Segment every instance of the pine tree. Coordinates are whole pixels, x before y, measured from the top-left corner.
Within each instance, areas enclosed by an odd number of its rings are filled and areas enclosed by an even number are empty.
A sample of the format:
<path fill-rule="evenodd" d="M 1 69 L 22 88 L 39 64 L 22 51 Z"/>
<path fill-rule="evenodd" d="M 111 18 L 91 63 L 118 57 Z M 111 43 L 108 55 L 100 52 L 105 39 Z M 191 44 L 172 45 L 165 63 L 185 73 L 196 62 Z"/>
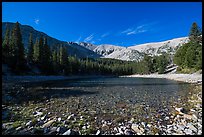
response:
<path fill-rule="evenodd" d="M 52 68 L 50 68 L 51 64 L 51 52 L 49 47 L 47 43 L 47 38 L 44 38 L 44 43 L 42 47 L 43 48 L 42 51 L 42 70 L 44 74 L 49 74 L 50 73 Z"/>
<path fill-rule="evenodd" d="M 33 41 L 32 34 L 31 32 L 29 38 L 28 52 L 27 59 L 28 63 L 33 63 L 33 59 L 34 49 Z"/>
<path fill-rule="evenodd" d="M 67 50 L 65 46 L 61 46 L 60 49 L 60 54 L 59 52 L 60 58 L 60 65 L 65 66 L 67 65 L 67 59 L 68 55 L 67 54 Z"/>
<path fill-rule="evenodd" d="M 37 37 L 36 39 L 33 50 L 33 59 L 36 65 L 37 64 L 39 63 L 39 41 Z"/>
<path fill-rule="evenodd" d="M 184 61 L 185 67 L 189 68 L 193 68 L 195 66 L 196 62 L 196 53 L 195 55 L 196 51 L 196 48 L 194 44 L 191 44 L 193 45 L 189 46 L 184 57 L 185 59 L 185 63 Z"/>
<path fill-rule="evenodd" d="M 198 48 L 198 53 L 196 57 L 196 62 L 197 60 L 196 67 L 195 65 L 196 70 L 202 69 L 202 47 L 201 44 Z"/>
<path fill-rule="evenodd" d="M 188 49 L 191 45 L 190 43 L 185 43 L 187 44 L 184 44 L 180 47 L 179 48 L 176 52 L 173 59 L 173 62 L 179 66 L 184 67 L 185 65 L 185 61 L 186 53 Z"/>
<path fill-rule="evenodd" d="M 26 63 L 25 59 L 24 50 L 24 46 L 22 42 L 22 37 L 20 29 L 19 23 L 17 22 L 14 27 L 12 31 L 11 40 L 11 49 L 12 63 L 12 67 L 16 72 L 20 72 L 21 70 L 25 68 L 25 63 Z"/>
<path fill-rule="evenodd" d="M 54 45 L 56 46 L 52 49 L 52 66 L 54 67 L 52 67 L 56 75 L 57 73 L 58 75 L 60 68 L 58 59 L 58 55 L 59 49 L 58 51 L 59 46 L 58 45 Z"/>
<path fill-rule="evenodd" d="M 39 43 L 39 64 L 40 68 L 42 68 L 44 61 L 43 62 L 44 56 L 43 58 L 44 45 L 43 38 L 44 37 L 40 36 Z"/>
<path fill-rule="evenodd" d="M 197 42 L 199 42 L 199 38 L 201 34 L 202 35 L 201 29 L 198 27 L 197 23 L 194 22 L 191 27 L 189 35 L 189 39 L 192 41 Z"/>
<path fill-rule="evenodd" d="M 10 47 L 10 30 L 7 26 L 6 31 L 3 41 L 2 46 L 2 61 L 6 63 L 9 63 L 9 56 L 10 52 L 9 54 L 10 50 L 9 51 Z"/>

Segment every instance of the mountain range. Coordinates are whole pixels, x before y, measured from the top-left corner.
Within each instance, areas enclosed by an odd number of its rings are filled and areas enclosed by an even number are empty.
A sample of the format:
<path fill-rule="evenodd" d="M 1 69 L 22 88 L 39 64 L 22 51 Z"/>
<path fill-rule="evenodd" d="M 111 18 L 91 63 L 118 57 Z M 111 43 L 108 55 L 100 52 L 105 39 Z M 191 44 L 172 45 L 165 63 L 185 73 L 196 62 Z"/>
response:
<path fill-rule="evenodd" d="M 42 32 L 36 30 L 32 27 L 27 25 L 21 25 L 20 23 L 21 34 L 22 32 L 22 38 L 25 48 L 29 47 L 28 46 L 28 41 L 30 33 L 32 33 L 33 37 L 33 41 L 35 42 L 36 38 L 38 38 L 41 36 L 46 37 L 48 42 L 48 45 L 51 47 L 57 44 L 64 45 L 68 47 L 68 54 L 72 56 L 76 56 L 80 58 L 86 58 L 84 57 L 95 58 L 110 58 L 129 61 L 140 61 L 146 53 L 147 55 L 154 56 L 160 55 L 163 53 L 168 53 L 173 56 L 178 48 L 183 44 L 188 42 L 189 41 L 188 37 L 185 37 L 177 38 L 161 42 L 148 43 L 137 45 L 126 47 L 115 45 L 107 44 L 95 45 L 90 43 L 82 42 L 78 43 L 61 41 L 57 39 L 53 38 Z M 2 25 L 2 38 L 3 38 L 5 34 L 6 28 L 7 26 L 11 30 L 14 24 L 15 23 L 7 22 L 3 22 Z"/>

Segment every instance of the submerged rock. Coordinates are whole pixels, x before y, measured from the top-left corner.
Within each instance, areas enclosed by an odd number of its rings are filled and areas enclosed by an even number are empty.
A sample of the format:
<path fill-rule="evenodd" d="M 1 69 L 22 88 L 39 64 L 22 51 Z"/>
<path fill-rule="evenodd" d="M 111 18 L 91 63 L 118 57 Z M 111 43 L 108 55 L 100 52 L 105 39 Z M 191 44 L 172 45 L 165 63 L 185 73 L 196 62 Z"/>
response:
<path fill-rule="evenodd" d="M 46 128 L 50 126 L 51 126 L 51 124 L 56 120 L 52 119 L 54 120 L 51 120 L 46 123 L 42 126 L 42 128 Z"/>

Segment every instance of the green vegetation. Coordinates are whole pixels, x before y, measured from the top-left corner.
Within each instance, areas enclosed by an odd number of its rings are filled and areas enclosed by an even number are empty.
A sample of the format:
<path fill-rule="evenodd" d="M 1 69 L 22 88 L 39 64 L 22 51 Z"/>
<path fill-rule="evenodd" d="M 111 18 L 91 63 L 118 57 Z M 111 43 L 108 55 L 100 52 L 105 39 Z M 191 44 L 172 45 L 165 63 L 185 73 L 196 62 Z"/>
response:
<path fill-rule="evenodd" d="M 202 69 L 202 35 L 201 31 L 195 22 L 194 24 L 193 22 L 190 32 L 189 37 L 190 41 L 179 48 L 176 53 L 174 57 L 174 63 L 178 65 L 179 67 L 178 71 L 184 73 L 191 73 L 196 71 Z"/>

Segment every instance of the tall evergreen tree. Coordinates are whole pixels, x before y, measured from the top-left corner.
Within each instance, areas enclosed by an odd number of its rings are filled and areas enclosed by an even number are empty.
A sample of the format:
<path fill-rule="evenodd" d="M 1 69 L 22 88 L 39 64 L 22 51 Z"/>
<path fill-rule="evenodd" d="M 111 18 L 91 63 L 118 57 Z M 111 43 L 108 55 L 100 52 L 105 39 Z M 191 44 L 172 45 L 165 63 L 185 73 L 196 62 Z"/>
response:
<path fill-rule="evenodd" d="M 60 54 L 60 65 L 64 66 L 67 65 L 67 61 L 68 57 L 67 52 L 67 48 L 65 46 L 61 46 L 60 49 L 59 53 L 60 51 L 59 56 Z"/>
<path fill-rule="evenodd" d="M 36 39 L 33 50 L 33 59 L 36 64 L 40 63 L 39 62 L 39 41 L 37 37 Z"/>
<path fill-rule="evenodd" d="M 3 41 L 2 46 L 2 60 L 4 63 L 8 63 L 9 61 L 9 56 L 10 52 L 9 54 L 10 50 L 9 51 L 10 47 L 10 30 L 7 26 L 6 31 Z"/>
<path fill-rule="evenodd" d="M 51 66 L 50 68 L 51 64 L 51 52 L 49 47 L 47 43 L 47 38 L 44 38 L 44 41 L 42 53 L 42 70 L 44 74 L 49 74 L 51 71 Z"/>
<path fill-rule="evenodd" d="M 44 49 L 44 45 L 43 38 L 44 37 L 40 36 L 39 43 L 39 66 L 42 67 L 44 62 L 43 60 L 44 58 L 43 53 Z"/>
<path fill-rule="evenodd" d="M 189 39 L 192 41 L 197 42 L 199 42 L 199 38 L 201 34 L 202 35 L 201 29 L 198 27 L 197 23 L 194 22 L 191 27 L 189 35 Z"/>
<path fill-rule="evenodd" d="M 184 63 L 185 67 L 189 68 L 193 68 L 195 66 L 196 62 L 196 53 L 195 55 L 196 51 L 196 48 L 194 44 L 190 45 L 192 46 L 189 46 L 186 52 L 184 57 L 182 58 L 186 58 L 185 59 Z"/>
<path fill-rule="evenodd" d="M 28 52 L 27 59 L 28 63 L 33 63 L 33 60 L 34 48 L 33 42 L 32 33 L 30 33 L 29 40 L 28 48 Z"/>
<path fill-rule="evenodd" d="M 12 60 L 13 64 L 12 65 L 13 69 L 17 72 L 21 72 L 19 71 L 25 68 L 25 63 L 26 63 L 25 59 L 24 50 L 24 46 L 22 42 L 22 37 L 20 29 L 19 23 L 17 22 L 14 27 L 12 31 L 11 40 L 11 48 Z"/>

